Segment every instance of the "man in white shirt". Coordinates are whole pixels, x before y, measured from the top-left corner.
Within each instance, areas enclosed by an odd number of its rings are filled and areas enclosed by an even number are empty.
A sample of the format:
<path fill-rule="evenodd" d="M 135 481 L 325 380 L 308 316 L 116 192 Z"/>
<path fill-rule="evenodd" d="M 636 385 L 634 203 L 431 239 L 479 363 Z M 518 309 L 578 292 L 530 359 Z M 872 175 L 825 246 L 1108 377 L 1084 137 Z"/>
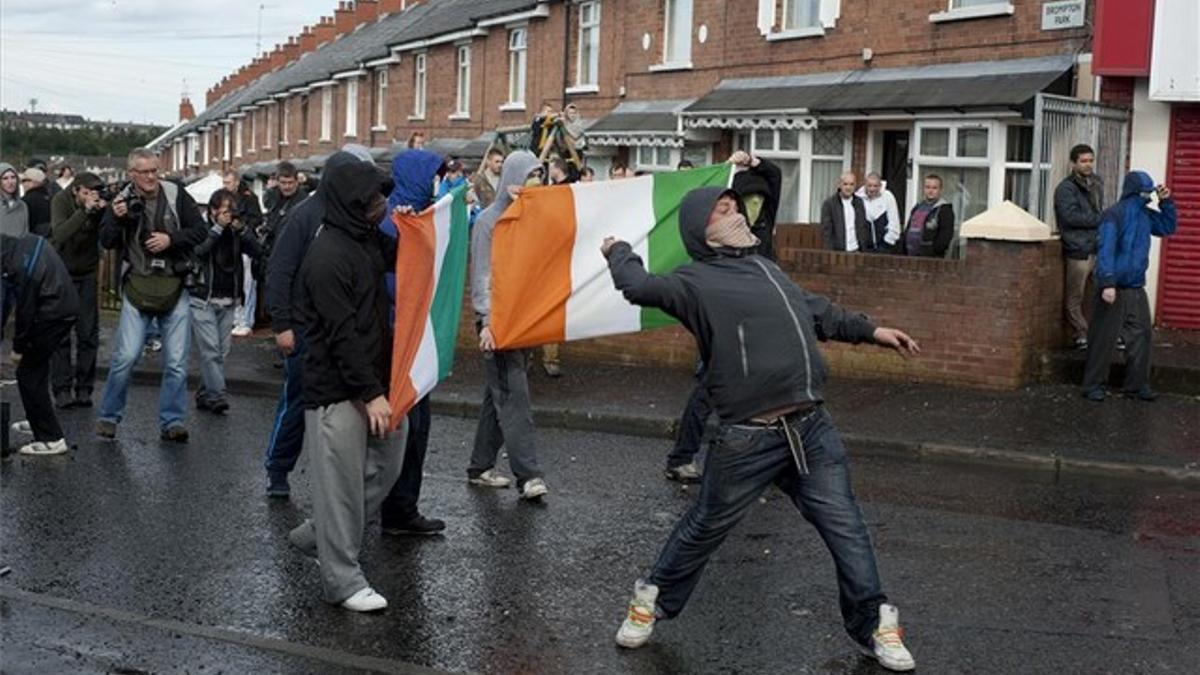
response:
<path fill-rule="evenodd" d="M 831 250 L 845 252 L 857 252 L 871 245 L 871 236 L 863 201 L 855 193 L 857 186 L 857 176 L 852 172 L 845 172 L 840 178 L 837 192 L 823 203 L 821 213 L 821 224 L 824 247 Z"/>
<path fill-rule="evenodd" d="M 867 244 L 860 243 L 860 248 L 865 251 L 883 253 L 892 252 L 900 236 L 902 225 L 897 202 L 893 193 L 887 189 L 879 174 L 873 171 L 866 176 L 864 186 L 855 193 L 863 202 L 871 239 Z"/>

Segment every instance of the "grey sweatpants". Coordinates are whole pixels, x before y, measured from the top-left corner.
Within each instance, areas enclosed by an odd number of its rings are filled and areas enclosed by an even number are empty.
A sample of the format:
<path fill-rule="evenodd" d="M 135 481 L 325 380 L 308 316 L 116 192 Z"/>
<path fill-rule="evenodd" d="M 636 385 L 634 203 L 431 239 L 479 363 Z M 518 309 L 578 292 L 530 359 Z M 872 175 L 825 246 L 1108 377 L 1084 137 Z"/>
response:
<path fill-rule="evenodd" d="M 369 436 L 368 422 L 361 403 L 344 401 L 313 410 L 306 410 L 304 451 L 309 458 L 313 474 L 313 517 L 290 532 L 289 537 L 292 544 L 308 555 L 316 557 L 320 563 L 324 600 L 337 605 L 368 585 L 359 563 L 365 526 L 377 517 L 382 503 L 400 473 L 407 434 L 407 420 L 384 440 Z"/>
<path fill-rule="evenodd" d="M 527 353 L 522 350 L 488 352 L 484 353 L 486 382 L 480 418 L 476 433 L 468 474 L 473 477 L 494 467 L 502 444 L 507 448 L 510 466 L 520 486 L 526 481 L 543 475 L 538 465 L 535 448 L 534 429 L 527 375 Z"/>

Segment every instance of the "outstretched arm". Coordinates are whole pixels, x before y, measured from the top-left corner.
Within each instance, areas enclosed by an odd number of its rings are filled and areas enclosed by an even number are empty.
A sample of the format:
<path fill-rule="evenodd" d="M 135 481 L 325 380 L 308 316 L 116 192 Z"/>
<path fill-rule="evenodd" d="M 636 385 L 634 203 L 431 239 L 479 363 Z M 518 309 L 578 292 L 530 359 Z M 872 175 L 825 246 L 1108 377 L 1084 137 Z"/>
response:
<path fill-rule="evenodd" d="M 682 316 L 686 300 L 686 294 L 682 284 L 673 278 L 649 274 L 646 270 L 642 259 L 634 253 L 631 246 L 626 242 L 608 236 L 604 241 L 600 251 L 608 260 L 610 272 L 617 290 L 621 291 L 628 301 L 636 305 L 658 308 L 677 318 Z"/>

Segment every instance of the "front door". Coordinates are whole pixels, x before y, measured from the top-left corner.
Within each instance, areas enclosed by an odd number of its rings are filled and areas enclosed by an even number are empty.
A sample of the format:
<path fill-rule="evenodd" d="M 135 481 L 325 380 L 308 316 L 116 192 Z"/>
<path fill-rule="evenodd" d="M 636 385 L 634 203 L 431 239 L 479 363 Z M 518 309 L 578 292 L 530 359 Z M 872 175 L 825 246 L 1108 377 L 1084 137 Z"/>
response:
<path fill-rule="evenodd" d="M 909 176 L 909 146 L 910 132 L 906 130 L 884 130 L 883 135 L 883 143 L 881 169 L 881 175 L 887 183 L 888 188 L 896 198 L 902 219 L 905 217 L 907 192 Z"/>

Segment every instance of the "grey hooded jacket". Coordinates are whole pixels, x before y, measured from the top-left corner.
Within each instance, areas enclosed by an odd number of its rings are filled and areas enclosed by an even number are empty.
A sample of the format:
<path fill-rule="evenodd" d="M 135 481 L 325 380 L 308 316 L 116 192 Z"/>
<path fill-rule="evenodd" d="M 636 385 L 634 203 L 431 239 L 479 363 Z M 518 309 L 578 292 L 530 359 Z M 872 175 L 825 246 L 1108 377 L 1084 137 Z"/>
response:
<path fill-rule="evenodd" d="M 490 325 L 491 273 L 491 255 L 493 230 L 500 217 L 513 201 L 507 187 L 523 185 L 529 174 L 540 166 L 538 158 L 529 151 L 518 151 L 509 155 L 504 161 L 494 201 L 488 208 L 479 214 L 473 228 L 471 242 L 471 295 L 473 307 L 478 320 L 485 326 Z"/>
<path fill-rule="evenodd" d="M 664 276 L 651 275 L 627 242 L 617 242 L 608 253 L 609 268 L 617 289 L 633 304 L 659 308 L 679 320 L 693 334 L 706 367 L 702 382 L 722 423 L 739 423 L 764 413 L 799 404 L 822 401 L 826 368 L 816 342 L 830 339 L 852 343 L 873 342 L 875 327 L 864 315 L 847 311 L 822 296 L 808 293 L 786 276 L 774 262 L 749 250 L 713 249 L 705 243 L 705 226 L 716 203 L 723 194 L 735 194 L 716 186 L 690 191 L 680 205 L 680 229 L 684 245 L 693 261 Z"/>
<path fill-rule="evenodd" d="M 28 213 L 28 207 L 18 194 L 8 195 L 0 191 L 0 234 L 16 237 L 20 237 L 29 232 Z M 15 174 L 15 169 L 11 164 L 0 162 L 0 175 L 11 171 Z"/>

